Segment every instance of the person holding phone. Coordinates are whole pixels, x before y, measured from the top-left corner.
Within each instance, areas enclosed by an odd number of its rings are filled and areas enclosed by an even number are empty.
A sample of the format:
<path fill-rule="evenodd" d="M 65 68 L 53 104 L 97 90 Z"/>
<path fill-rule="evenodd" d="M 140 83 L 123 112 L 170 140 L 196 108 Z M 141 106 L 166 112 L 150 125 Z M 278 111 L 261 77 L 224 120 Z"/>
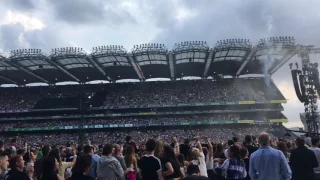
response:
<path fill-rule="evenodd" d="M 38 152 L 34 150 L 32 150 L 31 152 L 30 147 L 28 147 L 28 152 L 24 154 L 23 158 L 26 163 L 26 170 L 30 169 L 31 167 L 34 168 L 34 163 L 36 160 L 36 159 Z"/>

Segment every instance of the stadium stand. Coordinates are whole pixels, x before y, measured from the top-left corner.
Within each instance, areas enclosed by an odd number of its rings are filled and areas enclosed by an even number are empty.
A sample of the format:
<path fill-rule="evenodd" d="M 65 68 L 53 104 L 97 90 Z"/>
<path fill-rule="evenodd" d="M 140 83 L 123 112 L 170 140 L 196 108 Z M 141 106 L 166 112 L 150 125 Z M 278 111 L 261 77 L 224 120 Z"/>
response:
<path fill-rule="evenodd" d="M 233 39 L 218 41 L 213 49 L 205 41 L 192 41 L 177 43 L 171 51 L 162 44 L 149 44 L 135 45 L 131 52 L 127 52 L 122 46 L 101 46 L 93 48 L 92 53 L 88 54 L 80 47 L 55 48 L 48 57 L 38 49 L 13 50 L 8 58 L 0 56 L 0 84 L 14 84 L 18 87 L 0 87 L 0 137 L 11 157 L 19 152 L 35 152 L 45 145 L 52 145 L 54 153 L 58 147 L 64 162 L 77 149 L 81 158 L 83 144 L 93 145 L 95 154 L 101 155 L 104 144 L 117 144 L 125 149 L 128 144 L 133 145 L 140 159 L 146 152 L 145 146 L 148 139 L 161 140 L 175 148 L 186 139 L 193 141 L 190 147 L 202 145 L 208 147 L 211 143 L 216 147 L 220 145 L 227 151 L 231 139 L 237 140 L 232 146 L 239 147 L 258 146 L 256 137 L 262 132 L 268 132 L 272 139 L 271 145 L 275 147 L 281 141 L 292 144 L 293 135 L 289 136 L 287 130 L 282 124 L 289 121 L 282 113 L 283 109 L 282 105 L 286 100 L 272 80 L 259 77 L 250 77 L 251 74 L 266 74 L 263 60 L 267 54 L 276 57 L 267 70 L 272 75 L 302 47 L 295 44 L 293 38 L 262 40 L 253 47 L 249 40 Z M 77 85 L 57 85 L 56 82 L 76 81 Z M 166 81 L 147 82 L 153 78 L 167 78 Z M 108 83 L 95 84 L 87 83 L 96 80 L 108 81 Z M 30 83 L 46 83 L 46 86 L 26 86 Z M 196 80 L 185 80 L 189 76 L 201 77 Z M 67 174 L 68 171 L 58 172 Z M 191 156 L 185 158 L 190 160 Z"/>

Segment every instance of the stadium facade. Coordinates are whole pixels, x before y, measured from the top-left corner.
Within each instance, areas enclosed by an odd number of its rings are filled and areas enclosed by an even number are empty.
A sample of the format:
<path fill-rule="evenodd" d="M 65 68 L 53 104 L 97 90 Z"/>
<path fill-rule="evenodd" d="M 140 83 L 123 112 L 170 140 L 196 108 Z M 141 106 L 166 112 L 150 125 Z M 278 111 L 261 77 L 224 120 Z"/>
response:
<path fill-rule="evenodd" d="M 122 46 L 101 46 L 93 48 L 92 53 L 87 55 L 81 48 L 70 47 L 53 49 L 50 56 L 46 56 L 38 49 L 25 49 L 12 51 L 9 57 L 0 57 L 0 84 L 15 84 L 20 87 L 0 88 L 0 120 L 2 124 L 1 133 L 6 136 L 41 132 L 46 134 L 59 131 L 72 132 L 84 131 L 88 132 L 103 131 L 111 132 L 116 131 L 130 131 L 140 129 L 164 129 L 177 128 L 233 126 L 248 127 L 259 125 L 274 125 L 284 129 L 281 124 L 289 121 L 282 113 L 283 109 L 281 103 L 287 102 L 272 80 L 266 78 L 274 73 L 285 63 L 300 51 L 304 47 L 295 43 L 292 37 L 276 37 L 261 40 L 258 44 L 253 46 L 249 40 L 239 39 L 231 39 L 218 41 L 215 47 L 211 48 L 203 41 L 192 41 L 177 43 L 170 52 L 163 44 L 144 44 L 134 46 L 131 52 L 127 52 Z M 79 82 L 79 85 L 54 86 L 57 82 L 72 81 Z M 23 87 L 29 83 L 48 83 L 47 87 Z M 112 83 L 91 85 L 85 83 L 94 80 L 106 80 Z M 251 74 L 262 74 L 265 78 L 242 78 L 238 76 Z M 151 78 L 168 78 L 172 81 L 156 82 L 144 82 Z M 141 81 L 137 83 L 114 83 L 122 79 L 137 79 Z M 202 80 L 180 80 L 188 76 L 201 76 Z M 60 124 L 41 126 L 36 124 L 54 121 L 58 120 Z M 74 125 L 74 121 L 79 121 L 79 125 Z M 230 80 L 223 77 L 232 76 Z M 172 122 L 170 118 L 179 119 Z"/>

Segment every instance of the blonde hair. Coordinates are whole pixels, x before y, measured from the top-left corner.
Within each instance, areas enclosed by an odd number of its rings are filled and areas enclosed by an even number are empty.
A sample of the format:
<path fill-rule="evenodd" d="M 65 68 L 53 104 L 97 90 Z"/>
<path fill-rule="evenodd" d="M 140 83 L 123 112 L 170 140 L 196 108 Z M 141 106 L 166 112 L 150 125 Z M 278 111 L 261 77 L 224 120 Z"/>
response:
<path fill-rule="evenodd" d="M 164 144 L 162 140 L 157 140 L 156 143 L 154 154 L 154 156 L 158 157 L 159 159 L 161 155 L 161 153 L 163 150 Z"/>
<path fill-rule="evenodd" d="M 202 157 L 200 153 L 200 150 L 197 148 L 193 148 L 191 153 L 192 159 L 193 160 L 198 160 L 199 165 L 200 163 L 199 157 Z"/>

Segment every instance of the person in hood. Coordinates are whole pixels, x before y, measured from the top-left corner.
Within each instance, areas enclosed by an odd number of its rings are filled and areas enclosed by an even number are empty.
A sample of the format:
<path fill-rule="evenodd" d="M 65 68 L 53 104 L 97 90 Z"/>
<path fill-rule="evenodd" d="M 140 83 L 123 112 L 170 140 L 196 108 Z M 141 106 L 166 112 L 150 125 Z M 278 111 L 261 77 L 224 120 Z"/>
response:
<path fill-rule="evenodd" d="M 103 148 L 102 157 L 99 159 L 97 167 L 97 179 L 102 180 L 123 180 L 124 178 L 124 172 L 119 161 L 111 155 L 113 154 L 114 149 L 112 144 L 106 144 Z"/>

